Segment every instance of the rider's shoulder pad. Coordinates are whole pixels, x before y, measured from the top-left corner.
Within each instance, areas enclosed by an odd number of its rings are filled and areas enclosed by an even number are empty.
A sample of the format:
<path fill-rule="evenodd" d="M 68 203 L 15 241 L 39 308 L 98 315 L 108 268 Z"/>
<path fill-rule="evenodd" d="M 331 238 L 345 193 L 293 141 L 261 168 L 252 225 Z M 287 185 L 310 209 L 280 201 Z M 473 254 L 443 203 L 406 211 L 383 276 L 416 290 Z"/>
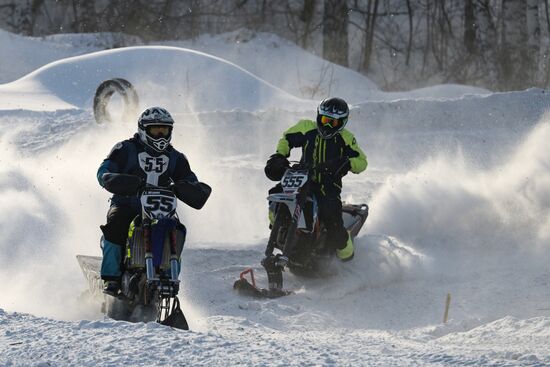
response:
<path fill-rule="evenodd" d="M 115 144 L 111 150 L 108 155 L 108 158 L 111 158 L 126 149 L 128 142 L 128 141 L 124 140 L 126 141 L 122 141 Z"/>
<path fill-rule="evenodd" d="M 309 131 L 316 129 L 317 127 L 315 122 L 311 120 L 305 119 L 301 119 L 293 126 L 286 131 L 286 134 L 293 133 L 300 133 L 305 134 Z"/>
<path fill-rule="evenodd" d="M 355 137 L 353 133 L 346 129 L 343 129 L 340 133 L 346 145 L 350 146 L 357 145 L 357 142 Z"/>

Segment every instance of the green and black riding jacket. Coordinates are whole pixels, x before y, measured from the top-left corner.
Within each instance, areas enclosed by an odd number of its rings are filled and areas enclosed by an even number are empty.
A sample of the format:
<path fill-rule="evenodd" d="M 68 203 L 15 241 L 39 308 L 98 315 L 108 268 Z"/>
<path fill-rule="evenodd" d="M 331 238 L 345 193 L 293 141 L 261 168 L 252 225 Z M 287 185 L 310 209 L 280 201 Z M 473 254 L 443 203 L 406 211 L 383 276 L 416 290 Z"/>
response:
<path fill-rule="evenodd" d="M 285 131 L 277 146 L 277 153 L 281 154 L 286 157 L 288 157 L 292 148 L 302 147 L 302 162 L 315 166 L 323 162 L 345 157 L 349 158 L 351 168 L 351 172 L 358 174 L 366 169 L 368 163 L 365 154 L 358 145 L 353 134 L 347 130 L 344 129 L 331 138 L 327 139 L 323 139 L 318 133 L 317 127 L 315 122 L 311 120 L 300 120 L 297 124 Z M 323 195 L 335 196 L 339 197 L 342 187 L 342 182 L 341 177 L 335 178 L 329 175 L 317 174 L 313 180 L 320 184 L 320 190 Z"/>

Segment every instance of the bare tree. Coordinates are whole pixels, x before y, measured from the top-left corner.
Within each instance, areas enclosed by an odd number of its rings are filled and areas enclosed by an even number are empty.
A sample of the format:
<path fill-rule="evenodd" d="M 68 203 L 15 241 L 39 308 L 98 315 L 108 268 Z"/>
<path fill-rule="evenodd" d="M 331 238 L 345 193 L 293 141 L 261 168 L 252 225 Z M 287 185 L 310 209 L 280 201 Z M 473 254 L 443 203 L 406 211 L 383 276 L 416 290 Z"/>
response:
<path fill-rule="evenodd" d="M 476 53 L 476 24 L 475 13 L 474 0 L 465 0 L 464 13 L 464 45 L 467 51 L 471 53 Z"/>
<path fill-rule="evenodd" d="M 406 55 L 406 60 L 405 64 L 409 66 L 410 60 L 411 52 L 413 44 L 413 12 L 410 0 L 406 0 L 408 19 L 409 30 L 408 33 L 408 39 Z"/>
<path fill-rule="evenodd" d="M 350 65 L 370 77 L 384 89 L 397 89 L 418 87 L 436 83 L 455 82 L 477 85 L 500 90 L 525 88 L 532 85 L 547 86 L 550 82 L 550 68 L 546 61 L 550 51 L 550 17 L 549 0 L 290 0 L 273 1 L 265 0 L 144 0 L 122 1 L 100 0 L 0 0 L 0 27 L 27 35 L 43 35 L 62 32 L 118 32 L 139 37 L 108 38 L 120 45 L 136 42 L 171 39 L 189 39 L 205 33 L 217 34 L 245 28 L 246 32 L 238 32 L 234 41 L 245 42 L 259 32 L 275 33 L 315 53 L 320 54 L 327 60 L 345 66 Z"/>
<path fill-rule="evenodd" d="M 29 18 L 28 29 L 27 34 L 32 36 L 35 35 L 36 24 L 40 14 L 41 10 L 44 6 L 44 0 L 32 0 L 31 3 Z"/>
<path fill-rule="evenodd" d="M 527 26 L 527 52 L 526 56 L 527 58 L 526 62 L 530 73 L 530 77 L 531 85 L 541 85 L 538 79 L 539 69 L 540 39 L 541 34 L 539 16 L 539 7 L 538 0 L 527 0 L 526 18 Z"/>
<path fill-rule="evenodd" d="M 490 6 L 490 0 L 476 0 L 474 4 L 475 8 L 476 34 L 477 51 L 475 60 L 479 74 L 473 76 L 480 81 L 480 85 L 487 85 L 496 86 L 498 75 L 495 67 L 498 63 L 498 48 L 497 26 L 495 23 L 494 9 Z"/>
<path fill-rule="evenodd" d="M 379 0 L 369 0 L 368 3 L 367 10 L 365 18 L 366 26 L 365 42 L 364 49 L 363 61 L 361 70 L 365 72 L 369 71 L 373 46 L 375 27 L 377 12 L 378 12 Z"/>
<path fill-rule="evenodd" d="M 95 1 L 88 1 L 72 0 L 71 2 L 74 21 L 71 27 L 77 32 L 82 33 L 93 32 L 97 31 L 98 27 L 97 20 L 97 14 L 95 8 Z"/>
<path fill-rule="evenodd" d="M 342 0 L 324 0 L 323 34 L 323 58 L 327 60 L 344 66 L 348 66 L 348 9 L 347 2 Z"/>
<path fill-rule="evenodd" d="M 503 89 L 509 88 L 516 89 L 520 89 L 528 78 L 528 64 L 526 57 L 528 37 L 527 26 L 527 8 L 525 0 L 503 0 L 502 17 L 502 40 L 499 52 L 500 67 L 499 70 L 499 81 Z"/>
<path fill-rule="evenodd" d="M 304 0 L 304 4 L 301 12 L 299 18 L 304 24 L 304 30 L 303 34 L 300 38 L 300 44 L 303 48 L 307 48 L 309 36 L 313 28 L 314 30 L 313 24 L 315 9 L 315 0 Z"/>

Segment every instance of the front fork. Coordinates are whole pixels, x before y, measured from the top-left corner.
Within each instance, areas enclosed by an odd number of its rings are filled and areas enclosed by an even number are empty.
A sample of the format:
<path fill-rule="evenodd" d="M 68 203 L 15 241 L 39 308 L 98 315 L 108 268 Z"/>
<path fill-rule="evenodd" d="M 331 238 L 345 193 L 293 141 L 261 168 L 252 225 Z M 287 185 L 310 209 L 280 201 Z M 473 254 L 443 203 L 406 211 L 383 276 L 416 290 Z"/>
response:
<path fill-rule="evenodd" d="M 177 240 L 177 232 L 175 227 L 171 230 L 170 237 L 170 246 L 171 254 L 170 261 L 171 279 L 172 281 L 179 282 L 178 278 L 179 274 L 179 264 L 178 260 L 176 244 Z"/>
<path fill-rule="evenodd" d="M 143 230 L 145 250 L 145 260 L 147 280 L 148 284 L 155 281 L 158 281 L 158 279 L 155 275 L 155 269 L 153 263 L 153 258 L 151 240 L 151 220 L 147 218 L 143 218 Z"/>
<path fill-rule="evenodd" d="M 308 194 L 307 190 L 303 190 L 297 195 L 296 199 L 296 203 L 289 226 L 287 232 L 284 245 L 282 251 L 284 256 L 288 258 L 292 257 L 295 252 L 298 241 L 298 236 L 296 232 L 302 213 L 304 206 L 305 208 L 306 201 Z"/>
<path fill-rule="evenodd" d="M 273 251 L 278 238 L 278 234 L 280 227 L 280 212 L 278 212 L 268 243 L 265 254 L 267 256 L 261 261 L 261 265 L 265 268 L 268 276 L 269 289 L 283 290 L 283 281 L 282 272 L 289 261 L 289 257 L 293 254 L 299 237 L 296 235 L 296 231 L 298 224 L 307 196 L 305 192 L 301 192 L 297 197 L 296 204 L 286 235 L 285 243 L 282 250 L 282 254 L 273 255 Z"/>
<path fill-rule="evenodd" d="M 179 288 L 179 265 L 176 246 L 177 236 L 177 228 L 172 228 L 170 235 L 170 275 L 169 284 L 165 284 L 165 281 L 161 282 L 159 278 L 155 276 L 156 270 L 153 263 L 153 259 L 151 239 L 151 220 L 147 218 L 143 220 L 143 230 L 145 249 L 145 259 L 147 282 L 148 285 L 155 285 L 158 289 L 160 294 L 163 295 L 172 297 L 178 294 Z"/>

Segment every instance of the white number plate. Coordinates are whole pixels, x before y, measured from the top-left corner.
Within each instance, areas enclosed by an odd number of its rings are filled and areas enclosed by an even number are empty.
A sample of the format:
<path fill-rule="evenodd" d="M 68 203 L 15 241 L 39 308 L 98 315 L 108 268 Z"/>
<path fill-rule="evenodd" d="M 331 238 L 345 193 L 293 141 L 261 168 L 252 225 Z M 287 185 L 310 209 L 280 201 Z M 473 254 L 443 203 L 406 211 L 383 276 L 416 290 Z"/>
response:
<path fill-rule="evenodd" d="M 307 171 L 287 171 L 285 175 L 281 180 L 281 184 L 285 193 L 291 193 L 295 192 L 307 182 L 308 178 Z"/>
<path fill-rule="evenodd" d="M 177 199 L 171 192 L 157 191 L 151 191 L 143 192 L 141 198 L 141 202 L 143 210 L 148 217 L 152 219 L 157 219 L 169 217 L 173 216 L 175 212 L 177 204 Z"/>

